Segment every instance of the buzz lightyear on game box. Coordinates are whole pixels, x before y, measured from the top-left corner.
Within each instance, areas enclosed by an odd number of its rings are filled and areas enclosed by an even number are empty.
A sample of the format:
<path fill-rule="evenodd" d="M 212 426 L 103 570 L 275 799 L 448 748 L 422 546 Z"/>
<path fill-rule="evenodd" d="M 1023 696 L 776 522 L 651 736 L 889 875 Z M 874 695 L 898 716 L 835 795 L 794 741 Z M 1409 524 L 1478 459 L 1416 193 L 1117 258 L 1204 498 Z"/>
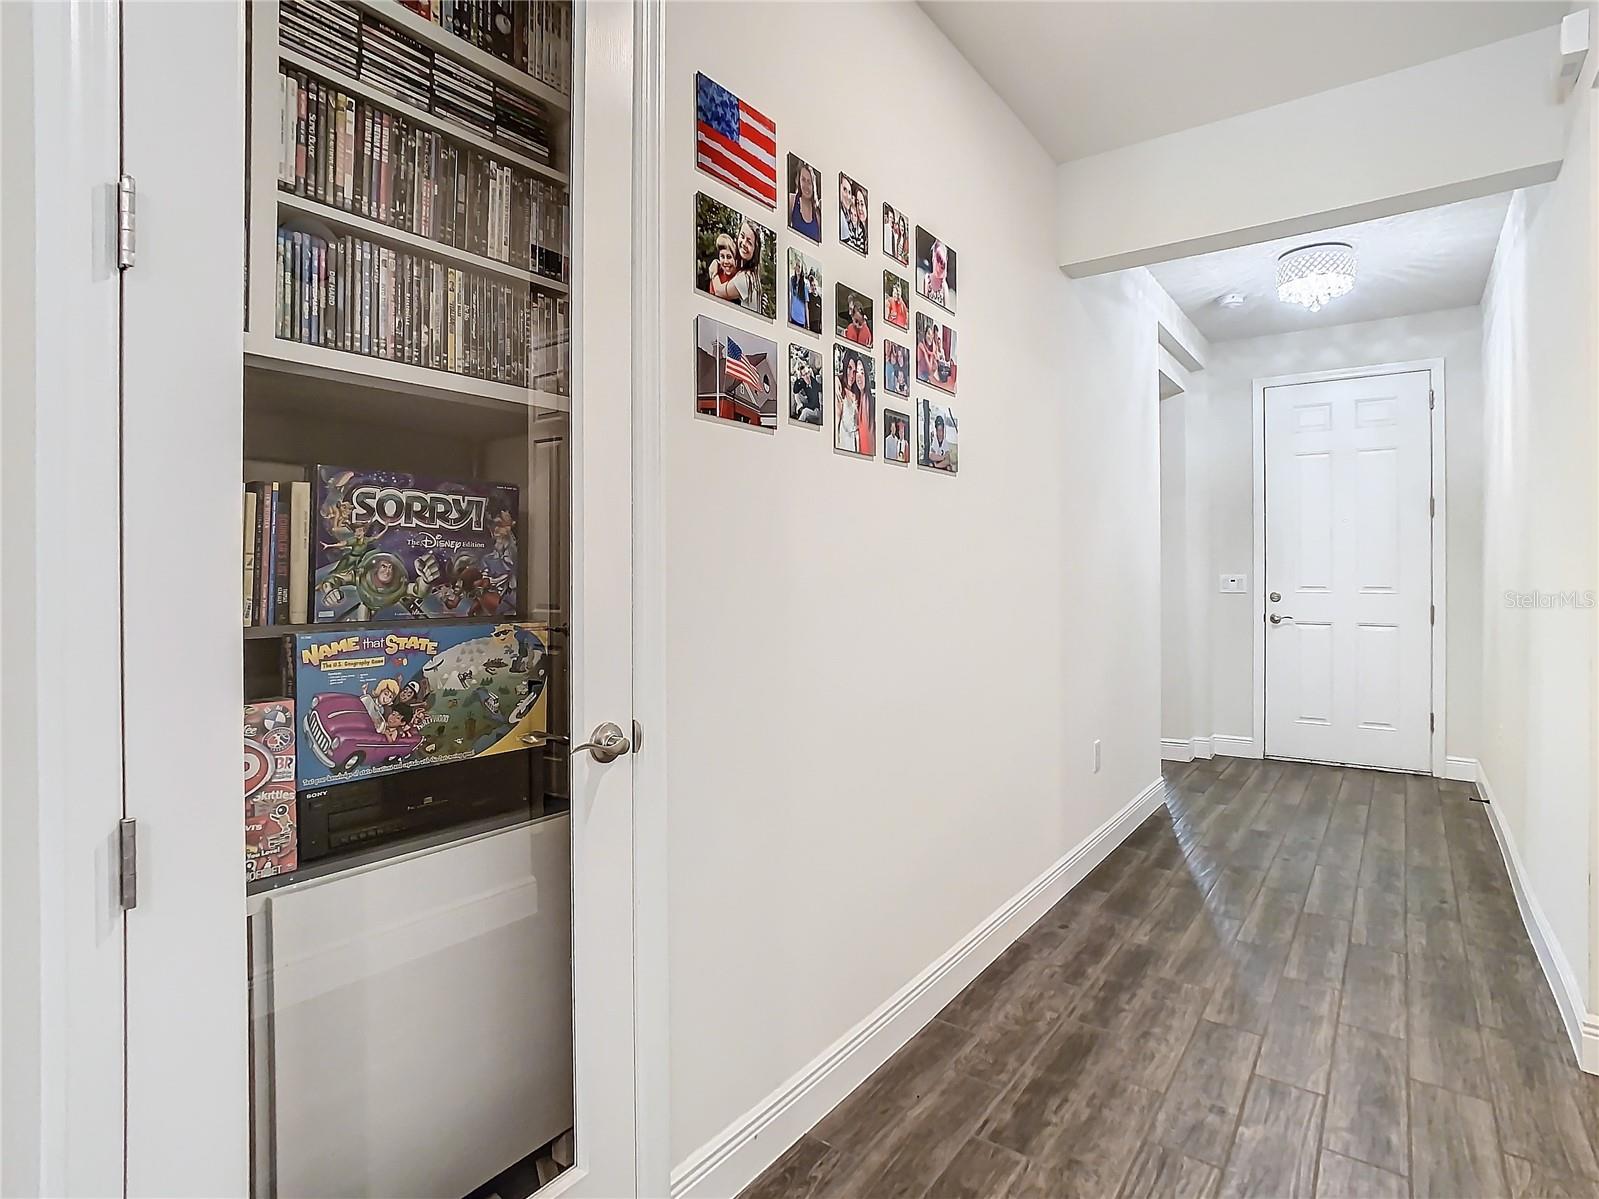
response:
<path fill-rule="evenodd" d="M 516 615 L 518 558 L 516 535 L 519 490 L 510 484 L 442 480 L 396 472 L 321 466 L 315 470 L 314 563 L 310 609 L 315 623 L 422 618 L 489 618 Z"/>
<path fill-rule="evenodd" d="M 295 678 L 298 721 L 297 783 L 301 789 L 540 745 L 546 730 L 548 626 L 523 621 L 418 627 L 363 626 L 295 635 Z"/>

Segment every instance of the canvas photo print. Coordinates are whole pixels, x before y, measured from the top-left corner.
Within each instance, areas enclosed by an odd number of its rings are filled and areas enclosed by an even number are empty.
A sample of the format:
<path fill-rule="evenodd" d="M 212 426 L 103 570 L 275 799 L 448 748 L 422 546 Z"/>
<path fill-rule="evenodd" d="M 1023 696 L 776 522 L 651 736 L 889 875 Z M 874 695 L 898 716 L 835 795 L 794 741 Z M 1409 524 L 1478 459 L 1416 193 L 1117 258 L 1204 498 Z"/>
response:
<path fill-rule="evenodd" d="M 700 315 L 695 322 L 696 410 L 699 414 L 756 428 L 775 429 L 777 418 L 776 367 L 778 351 L 775 343 L 761 336 L 730 326 L 712 317 Z"/>
<path fill-rule="evenodd" d="M 919 399 L 916 403 L 917 462 L 920 466 L 953 474 L 958 472 L 957 423 L 951 408 L 927 399 Z"/>
<path fill-rule="evenodd" d="M 916 315 L 916 381 L 953 394 L 957 391 L 956 332 L 952 327 L 940 323 L 919 311 Z"/>
<path fill-rule="evenodd" d="M 776 127 L 770 118 L 704 74 L 696 74 L 696 166 L 702 172 L 773 210 L 777 205 Z"/>
<path fill-rule="evenodd" d="M 835 336 L 866 348 L 869 354 L 873 342 L 873 302 L 869 297 L 839 282 L 836 286 L 835 303 Z"/>
<path fill-rule="evenodd" d="M 956 311 L 956 252 L 942 241 L 918 225 L 915 234 L 916 260 L 916 289 L 920 296 L 952 313 Z"/>
<path fill-rule="evenodd" d="M 787 195 L 788 227 L 795 232 L 819 244 L 822 238 L 822 183 L 820 171 L 794 154 L 790 152 L 787 156 Z"/>
<path fill-rule="evenodd" d="M 797 249 L 790 247 L 787 251 L 788 324 L 816 335 L 821 335 L 823 318 L 822 268 L 817 261 Z"/>
<path fill-rule="evenodd" d="M 875 391 L 875 361 L 869 349 L 861 350 L 842 345 L 834 345 L 833 390 L 834 407 L 835 447 L 841 451 L 870 458 L 874 456 L 876 396 Z"/>
<path fill-rule="evenodd" d="M 903 266 L 909 264 L 909 224 L 905 215 L 885 202 L 882 206 L 882 237 L 883 253 Z"/>
<path fill-rule="evenodd" d="M 910 351 L 908 346 L 900 345 L 886 340 L 882 343 L 883 357 L 883 384 L 886 392 L 901 396 L 908 396 L 910 384 Z"/>
<path fill-rule="evenodd" d="M 887 323 L 903 330 L 909 330 L 909 284 L 905 279 L 891 271 L 885 270 L 883 274 L 884 318 Z"/>
<path fill-rule="evenodd" d="M 775 232 L 702 192 L 696 197 L 696 288 L 725 302 L 739 306 L 766 319 L 775 319 L 777 245 Z"/>
<path fill-rule="evenodd" d="M 908 464 L 910 460 L 910 418 L 907 413 L 885 408 L 882 415 L 882 457 L 887 461 L 900 464 Z"/>
<path fill-rule="evenodd" d="M 789 378 L 790 394 L 789 417 L 791 422 L 817 428 L 822 426 L 822 414 L 824 367 L 820 353 L 810 347 L 791 343 L 789 347 Z"/>
<path fill-rule="evenodd" d="M 839 177 L 839 238 L 844 245 L 864 256 L 869 252 L 868 190 L 841 171 Z"/>

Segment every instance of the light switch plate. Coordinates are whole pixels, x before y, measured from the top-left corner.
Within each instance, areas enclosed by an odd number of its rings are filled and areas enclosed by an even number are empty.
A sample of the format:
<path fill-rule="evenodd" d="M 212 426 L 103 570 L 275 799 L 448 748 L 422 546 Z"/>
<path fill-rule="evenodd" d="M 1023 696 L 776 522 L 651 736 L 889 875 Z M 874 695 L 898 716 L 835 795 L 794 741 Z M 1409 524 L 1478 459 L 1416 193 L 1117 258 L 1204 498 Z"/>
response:
<path fill-rule="evenodd" d="M 1244 593 L 1246 589 L 1246 575 L 1221 575 L 1220 580 L 1220 593 Z"/>

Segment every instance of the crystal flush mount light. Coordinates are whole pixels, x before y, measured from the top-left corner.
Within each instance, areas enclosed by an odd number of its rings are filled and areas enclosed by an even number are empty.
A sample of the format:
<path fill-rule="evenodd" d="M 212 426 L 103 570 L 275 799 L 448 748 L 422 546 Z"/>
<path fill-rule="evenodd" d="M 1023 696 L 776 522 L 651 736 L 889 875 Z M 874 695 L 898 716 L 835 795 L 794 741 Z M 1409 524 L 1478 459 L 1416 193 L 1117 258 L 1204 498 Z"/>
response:
<path fill-rule="evenodd" d="M 1349 293 L 1355 285 L 1356 258 L 1352 246 L 1346 243 L 1320 243 L 1297 248 L 1280 255 L 1277 265 L 1277 288 L 1280 301 L 1299 305 L 1314 313 L 1331 301 Z"/>

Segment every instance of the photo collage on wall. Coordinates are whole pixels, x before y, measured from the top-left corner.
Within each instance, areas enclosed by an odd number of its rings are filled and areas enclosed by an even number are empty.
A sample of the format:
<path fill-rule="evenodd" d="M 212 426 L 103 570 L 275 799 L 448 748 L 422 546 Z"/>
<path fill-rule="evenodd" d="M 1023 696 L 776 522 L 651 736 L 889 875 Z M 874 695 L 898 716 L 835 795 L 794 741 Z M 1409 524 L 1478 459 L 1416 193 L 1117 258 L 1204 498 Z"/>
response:
<path fill-rule="evenodd" d="M 696 413 L 709 419 L 775 432 L 785 405 L 788 424 L 817 430 L 831 423 L 836 454 L 953 475 L 958 471 L 958 426 L 953 404 L 958 382 L 956 329 L 957 259 L 955 249 L 885 199 L 878 206 L 881 234 L 873 237 L 871 188 L 847 169 L 826 175 L 814 161 L 789 150 L 780 158 L 776 122 L 741 96 L 701 73 L 695 76 L 695 163 L 715 184 L 695 195 L 694 288 L 727 309 L 695 315 Z M 855 270 L 852 256 L 871 259 L 875 243 L 884 257 L 880 292 L 870 269 Z M 774 339 L 778 326 L 789 332 L 785 355 Z M 773 329 L 749 328 L 751 319 L 772 323 Z M 837 178 L 836 192 L 823 186 L 826 178 Z M 786 385 L 787 405 L 779 404 L 779 388 Z M 780 385 L 780 353 L 788 363 Z M 896 398 L 910 410 L 886 406 Z M 879 380 L 886 403 L 878 408 Z M 825 308 L 832 295 L 831 325 Z"/>

